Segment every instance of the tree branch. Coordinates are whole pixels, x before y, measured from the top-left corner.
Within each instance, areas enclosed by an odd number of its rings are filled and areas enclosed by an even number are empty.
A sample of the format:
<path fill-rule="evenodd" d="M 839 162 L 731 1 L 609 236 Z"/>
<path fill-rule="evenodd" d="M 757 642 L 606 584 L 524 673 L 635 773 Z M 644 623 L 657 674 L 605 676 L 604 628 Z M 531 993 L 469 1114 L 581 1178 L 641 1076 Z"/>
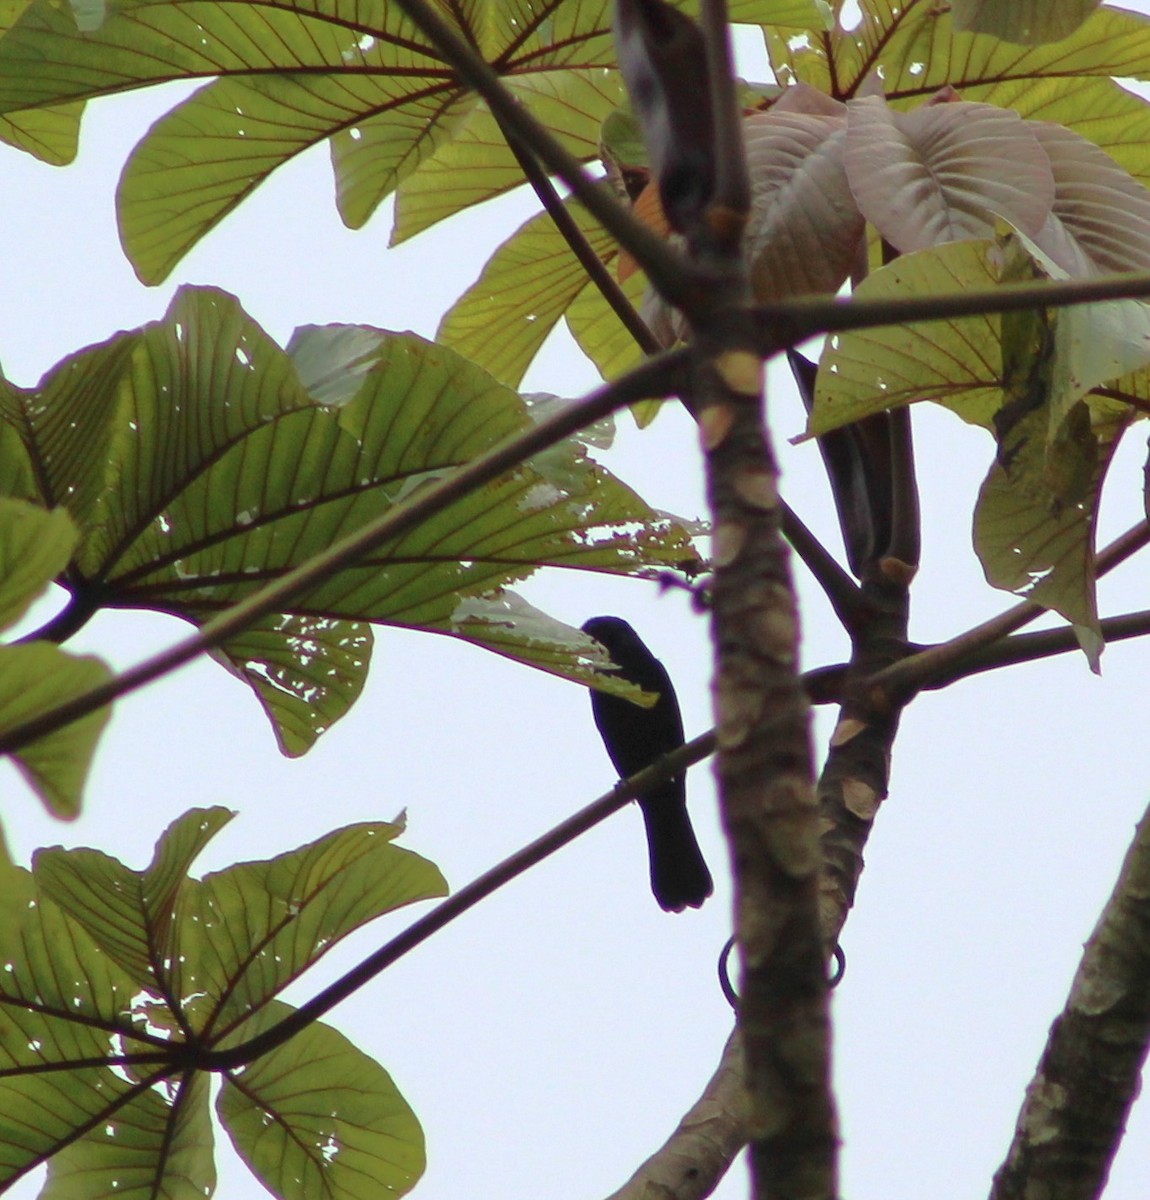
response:
<path fill-rule="evenodd" d="M 698 302 L 701 280 L 668 243 L 636 219 L 550 132 L 541 125 L 503 85 L 497 72 L 461 38 L 426 0 L 395 0 L 397 4 L 432 43 L 460 78 L 482 96 L 505 133 L 509 131 L 576 195 L 609 233 L 636 258 L 660 293 L 686 312 L 692 311 Z"/>
<path fill-rule="evenodd" d="M 11 753 L 45 735 L 178 668 L 205 651 L 228 640 L 262 616 L 282 610 L 294 596 L 503 474 L 530 456 L 553 445 L 613 411 L 641 399 L 666 397 L 683 389 L 688 352 L 680 348 L 649 359 L 619 379 L 570 404 L 424 488 L 311 559 L 205 623 L 197 633 L 124 672 L 113 679 L 0 734 L 0 754 Z"/>
<path fill-rule="evenodd" d="M 921 650 L 876 673 L 869 681 L 869 686 L 882 691 L 892 700 L 929 687 L 935 678 L 961 677 L 963 665 L 970 656 L 975 658 L 1019 629 L 1042 616 L 1049 610 L 1030 601 L 1025 601 L 947 641 Z M 1150 518 L 1137 523 L 1097 555 L 1095 571 L 1096 577 L 1101 578 L 1150 542 Z"/>
<path fill-rule="evenodd" d="M 1150 296 L 1150 274 L 1130 271 L 1077 280 L 1003 284 L 996 288 L 956 293 L 855 300 L 825 297 L 795 297 L 782 302 L 756 305 L 749 313 L 750 326 L 744 335 L 766 359 L 817 334 L 873 327 L 1017 311 L 1039 307 L 1061 307 L 1118 299 L 1144 299 Z"/>
<path fill-rule="evenodd" d="M 236 1069 L 281 1045 L 369 982 L 400 958 L 490 895 L 613 814 L 652 786 L 682 772 L 712 753 L 715 745 L 714 731 L 707 731 L 628 779 L 456 892 L 281 1021 L 250 1040 L 221 1051 L 209 1052 L 196 1059 L 197 1068 L 211 1070 Z"/>
<path fill-rule="evenodd" d="M 867 607 L 857 584 L 785 501 L 780 498 L 780 516 L 782 532 L 823 591 L 835 614 L 848 633 L 854 630 L 862 619 Z"/>
<path fill-rule="evenodd" d="M 663 348 L 639 313 L 634 307 L 615 278 L 590 245 L 548 176 L 531 153 L 516 136 L 500 125 L 507 143 L 545 210 L 592 282 L 645 354 L 652 356 L 660 352 Z"/>
<path fill-rule="evenodd" d="M 1086 947 L 1062 1014 L 1057 1019 L 1019 1115 L 1014 1141 L 994 1180 L 990 1200 L 1095 1200 L 1102 1192 L 1131 1107 L 1139 1090 L 1141 1069 L 1150 1043 L 1150 830 L 1150 810 L 1140 821 L 1112 894 Z"/>
<path fill-rule="evenodd" d="M 747 1142 L 749 1113 L 741 1042 L 736 1030 L 728 1039 L 716 1071 L 697 1101 L 685 1115 L 667 1142 L 640 1166 L 630 1179 L 606 1200 L 702 1200 L 709 1195 Z"/>
<path fill-rule="evenodd" d="M 937 690 L 974 675 L 1005 667 L 1033 661 L 1079 649 L 1080 644 L 1072 626 L 1065 626 L 1057 629 L 1025 634 L 1016 634 L 971 652 L 946 671 L 932 675 L 923 686 L 923 690 Z M 1150 609 L 1101 619 L 1100 626 L 1103 639 L 1106 644 L 1150 634 Z"/>

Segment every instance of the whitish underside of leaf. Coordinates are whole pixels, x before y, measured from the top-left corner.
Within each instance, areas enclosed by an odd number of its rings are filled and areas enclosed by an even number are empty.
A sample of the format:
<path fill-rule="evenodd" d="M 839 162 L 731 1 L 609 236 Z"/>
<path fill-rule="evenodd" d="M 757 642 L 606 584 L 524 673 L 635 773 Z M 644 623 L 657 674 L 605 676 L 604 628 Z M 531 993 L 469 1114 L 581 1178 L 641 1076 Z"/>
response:
<path fill-rule="evenodd" d="M 748 117 L 743 125 L 752 187 L 752 216 L 746 233 L 746 251 L 750 258 L 754 293 L 760 301 L 772 301 L 806 293 L 835 292 L 847 277 L 858 255 L 865 226 L 848 184 L 843 158 L 847 126 L 845 113 L 830 115 L 806 112 L 770 111 Z"/>
<path fill-rule="evenodd" d="M 1035 243 L 1072 277 L 1110 272 L 1150 270 L 1150 191 L 1121 168 L 1109 155 L 1076 133 L 1045 122 L 1034 122 L 1031 126 L 1050 162 L 1056 188 L 1054 205 L 1045 225 L 1034 237 Z"/>

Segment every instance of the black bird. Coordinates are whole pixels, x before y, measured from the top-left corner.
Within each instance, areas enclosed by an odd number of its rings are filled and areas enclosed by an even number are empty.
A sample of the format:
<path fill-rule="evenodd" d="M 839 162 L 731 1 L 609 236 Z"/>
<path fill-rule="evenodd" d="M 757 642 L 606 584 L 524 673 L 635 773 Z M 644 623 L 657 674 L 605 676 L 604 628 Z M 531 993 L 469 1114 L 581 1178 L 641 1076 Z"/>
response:
<path fill-rule="evenodd" d="M 629 777 L 684 744 L 683 726 L 676 695 L 667 672 L 627 622 L 617 617 L 603 616 L 590 619 L 581 627 L 607 650 L 620 675 L 649 692 L 657 692 L 660 698 L 652 708 L 645 708 L 616 696 L 594 690 L 590 692 L 594 719 L 614 767 L 622 778 Z M 700 907 L 712 891 L 712 879 L 697 842 L 686 807 L 685 774 L 677 775 L 652 789 L 638 799 L 645 823 L 649 850 L 651 889 L 663 910 L 681 912 L 686 906 Z"/>

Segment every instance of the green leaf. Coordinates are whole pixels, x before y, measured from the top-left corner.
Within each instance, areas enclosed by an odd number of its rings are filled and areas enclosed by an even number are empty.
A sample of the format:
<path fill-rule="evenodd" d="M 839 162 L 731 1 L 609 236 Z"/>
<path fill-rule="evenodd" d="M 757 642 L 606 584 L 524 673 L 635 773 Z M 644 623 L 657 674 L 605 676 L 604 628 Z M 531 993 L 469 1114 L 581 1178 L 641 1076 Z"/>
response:
<path fill-rule="evenodd" d="M 1072 408 L 1053 439 L 1046 438 L 1050 412 L 1043 406 L 1024 417 L 1011 432 L 1004 456 L 995 463 L 982 487 L 975 511 L 974 545 L 989 583 L 1061 613 L 1079 628 L 1093 669 L 1097 670 L 1101 643 L 1095 591 L 1094 538 L 1102 479 L 1129 416 L 1122 406 L 1089 407 L 1082 401 Z"/>
<path fill-rule="evenodd" d="M 808 433 L 816 435 L 879 411 L 920 400 L 936 400 L 968 421 L 989 428 L 1001 401 L 1000 317 L 992 314 L 940 321 L 914 322 L 829 336 L 821 358 Z M 881 299 L 910 295 L 944 294 L 992 287 L 998 280 L 999 253 L 993 241 L 964 241 L 910 254 L 871 274 L 854 293 L 856 298 Z"/>
<path fill-rule="evenodd" d="M 642 361 L 643 353 L 634 338 L 596 286 L 590 285 L 578 292 L 566 310 L 565 318 L 572 336 L 605 380 L 615 379 Z M 636 271 L 621 283 L 623 291 L 637 311 L 641 310 L 647 290 L 646 276 Z M 633 411 L 641 409 L 645 405 L 661 406 L 661 400 L 633 405 Z"/>
<path fill-rule="evenodd" d="M 91 1196 L 170 1197 L 187 1200 L 210 1193 L 215 1180 L 208 1103 L 208 1071 L 216 1065 L 198 1056 L 265 1032 L 292 1011 L 273 997 L 349 932 L 384 912 L 446 891 L 438 870 L 424 859 L 392 844 L 400 824 L 352 826 L 270 861 L 241 864 L 196 881 L 186 874 L 195 856 L 231 815 L 224 809 L 192 810 L 167 829 L 146 871 L 133 871 L 97 851 L 54 849 L 37 854 L 34 875 L 3 863 L 0 880 L 14 928 L 4 930 L 0 1036 L 0 1189 L 51 1159 L 46 1193 L 55 1200 L 87 1200 Z M 266 1056 L 228 1070 L 222 1109 L 230 1133 L 266 1182 L 286 1168 L 285 1196 L 304 1178 L 323 1178 L 326 1195 L 359 1195 L 355 1187 L 408 1185 L 422 1168 L 422 1134 L 385 1072 L 327 1027 L 311 1025 Z M 265 1126 L 272 1118 L 292 1147 L 271 1159 Z"/>
<path fill-rule="evenodd" d="M 216 1108 L 237 1152 L 272 1193 L 287 1200 L 312 1200 L 319 1195 L 334 1200 L 376 1200 L 380 1196 L 403 1196 L 416 1184 L 425 1166 L 424 1138 L 419 1122 L 385 1070 L 329 1026 L 316 1022 L 290 1041 L 237 1073 L 228 1073 Z M 267 1015 L 281 1018 L 291 1011 L 287 1005 L 275 1004 Z"/>
<path fill-rule="evenodd" d="M 133 1200 L 203 1200 L 215 1190 L 214 1140 L 209 1105 L 209 1077 L 203 1073 L 188 1073 L 161 1088 L 151 1087 L 137 1093 L 95 1128 L 54 1156 L 50 1161 L 47 1183 L 38 1200 L 93 1200 L 94 1196 Z"/>
<path fill-rule="evenodd" d="M 930 96 L 948 83 L 961 90 L 963 98 L 1017 108 L 995 92 L 998 87 L 1019 93 L 1072 75 L 1141 78 L 1150 70 L 1150 21 L 1146 16 L 1114 8 L 1102 8 L 1059 43 L 1021 48 L 983 33 L 957 32 L 949 8 L 926 0 L 861 0 L 862 21 L 848 30 L 835 26 L 828 37 L 796 35 L 792 29 L 766 27 L 765 34 L 769 57 L 780 82 L 802 81 L 842 100 L 859 95 L 869 74 L 878 71 L 887 98 L 893 101 Z"/>
<path fill-rule="evenodd" d="M 911 323 L 830 336 L 821 359 L 808 433 L 817 435 L 870 414 L 923 399 L 939 402 L 967 421 L 991 429 L 1002 424 L 1001 410 L 1008 405 L 1007 422 L 1041 405 L 1050 404 L 1050 430 L 1059 428 L 1067 412 L 1088 391 L 1139 368 L 1150 354 L 1150 308 L 1138 302 L 1120 301 L 1076 306 L 1053 313 L 1038 311 Z M 998 242 L 976 241 L 951 243 L 902 257 L 868 277 L 853 294 L 860 299 L 984 290 L 1005 282 L 1065 277 L 1065 273 L 1027 240 L 1011 235 Z M 1040 377 L 1031 367 L 1042 339 L 1046 358 Z M 1021 366 L 1011 365 L 1021 355 Z"/>
<path fill-rule="evenodd" d="M 990 34 L 1001 39 L 1022 44 L 1038 44 L 1058 41 L 1070 35 L 1099 7 L 1100 0 L 1058 0 L 1057 4 L 1046 0 L 1016 0 L 1006 5 L 990 0 L 955 0 L 953 7 L 956 28 Z"/>
<path fill-rule="evenodd" d="M 171 968 L 177 898 L 191 864 L 210 839 L 236 814 L 217 806 L 210 809 L 192 809 L 172 823 L 157 844 L 152 863 L 145 871 L 131 870 L 112 857 L 93 849 L 66 850 L 59 847 L 38 851 L 33 862 L 36 879 L 44 894 L 84 930 L 101 950 L 117 963 L 138 985 L 160 995 L 171 995 Z"/>
<path fill-rule="evenodd" d="M 317 142 L 332 138 L 339 208 L 350 225 L 362 225 L 382 199 L 466 128 L 475 97 L 396 5 L 374 0 L 285 0 L 260 6 L 234 0 L 196 0 L 178 5 L 142 0 L 121 0 L 114 10 L 79 33 L 72 15 L 49 0 L 34 0 L 0 43 L 0 112 L 51 111 L 59 105 L 174 79 L 214 79 L 156 123 L 129 161 L 119 192 L 121 233 L 140 279 L 155 283 L 165 278 L 179 258 L 275 169 Z M 591 75 L 611 66 L 609 5 L 603 0 L 476 0 L 465 9 L 444 14 L 545 120 L 557 119 L 563 134 L 588 156 L 594 151 L 600 90 L 619 90 Z M 510 179 L 465 147 L 458 159 L 448 154 L 431 166 L 432 190 L 443 195 L 442 172 L 453 172 L 454 204 L 471 203 L 522 179 L 517 168 Z M 428 192 L 408 198 L 416 227 L 435 217 L 422 207 Z"/>
<path fill-rule="evenodd" d="M 174 995 L 208 994 L 212 1001 L 199 1004 L 193 1020 L 202 1036 L 235 1040 L 237 1030 L 250 1037 L 255 1030 L 246 1023 L 276 995 L 351 932 L 379 916 L 414 902 L 445 895 L 448 888 L 439 870 L 425 858 L 392 843 L 403 831 L 403 824 L 366 823 L 336 831 L 300 849 L 268 860 L 239 864 L 210 875 L 188 893 L 179 956 L 172 961 Z"/>
<path fill-rule="evenodd" d="M 476 105 L 447 141 L 421 163 L 419 169 L 403 179 L 397 189 L 392 244 L 397 244 L 464 208 L 509 191 L 524 182 L 522 170 L 485 103 Z M 568 69 L 511 77 L 505 81 L 513 95 L 575 156 L 585 161 L 597 155 L 602 121 L 625 99 L 618 72 L 601 69 Z"/>
<path fill-rule="evenodd" d="M 417 490 L 529 426 L 533 418 L 523 399 L 450 350 L 415 337 L 355 326 L 299 330 L 286 354 L 224 292 L 184 288 L 163 320 L 73 356 L 48 376 L 39 392 L 18 397 L 18 422 L 49 499 L 65 503 L 82 532 L 68 581 L 77 603 L 158 608 L 199 624 L 380 516 Z M 581 642 L 567 636 L 541 641 L 505 611 L 499 621 L 477 617 L 475 605 L 503 606 L 506 586 L 547 564 L 631 574 L 695 561 L 691 529 L 653 510 L 590 459 L 577 438 L 509 474 L 297 596 L 288 609 L 222 648 L 223 657 L 259 692 L 286 750 L 297 753 L 344 712 L 360 688 L 367 658 L 360 621 L 386 622 L 450 633 L 584 681 Z"/>
<path fill-rule="evenodd" d="M 74 161 L 78 148 L 80 122 L 83 104 L 65 104 L 54 109 L 14 112 L 0 118 L 0 140 L 51 165 L 62 166 Z"/>
<path fill-rule="evenodd" d="M 596 290 L 548 214 L 542 213 L 526 222 L 494 252 L 476 283 L 463 294 L 441 320 L 436 339 L 453 348 L 507 384 L 516 386 L 559 319 L 581 294 Z M 593 250 L 608 265 L 617 258 L 617 246 L 578 202 L 570 201 L 567 206 Z"/>
<path fill-rule="evenodd" d="M 76 657 L 47 642 L 0 646 L 0 733 L 7 732 L 111 679 L 111 673 L 103 662 L 91 656 Z M 78 814 L 83 788 L 98 738 L 111 712 L 105 707 L 40 737 L 12 754 L 18 769 L 51 813 L 68 819 Z"/>
<path fill-rule="evenodd" d="M 40 503 L 42 507 L 52 507 L 50 503 L 44 504 L 36 471 L 21 432 L 24 425 L 24 402 L 28 394 L 8 383 L 0 372 L 0 495 Z"/>
<path fill-rule="evenodd" d="M 0 1067 L 6 1074 L 0 1092 L 0 1183 L 7 1185 L 70 1143 L 79 1131 L 108 1119 L 139 1087 L 123 1072 L 101 1064 L 136 1032 L 130 1014 L 138 985 L 94 945 L 89 937 L 50 901 L 39 896 L 30 873 L 12 868 L 5 889 L 19 919 L 18 940 L 8 946 L 0 982 L 0 1002 L 5 1016 L 0 1026 Z M 44 1070 L 52 1064 L 77 1064 L 66 1070 Z"/>
<path fill-rule="evenodd" d="M 0 629 L 14 624 L 24 615 L 28 607 L 67 566 L 78 539 L 78 533 L 66 510 L 58 508 L 50 510 L 19 500 L 0 497 Z"/>

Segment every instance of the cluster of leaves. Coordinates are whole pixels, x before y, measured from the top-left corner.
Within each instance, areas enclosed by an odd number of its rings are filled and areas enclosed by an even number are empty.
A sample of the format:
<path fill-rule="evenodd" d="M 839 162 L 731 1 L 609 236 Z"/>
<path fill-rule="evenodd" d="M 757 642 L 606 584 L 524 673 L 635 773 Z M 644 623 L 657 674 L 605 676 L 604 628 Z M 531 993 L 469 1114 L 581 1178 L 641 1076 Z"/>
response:
<path fill-rule="evenodd" d="M 281 1197 L 403 1193 L 417 1180 L 425 1161 L 421 1127 L 386 1071 L 330 1027 L 316 1020 L 278 1046 L 266 1035 L 294 1010 L 275 997 L 345 936 L 377 916 L 447 891 L 439 871 L 424 858 L 392 844 L 402 825 L 377 823 L 349 827 L 273 860 L 242 863 L 197 880 L 186 874 L 194 858 L 234 814 L 217 808 L 189 811 L 161 837 L 150 867 L 138 872 L 93 849 L 39 851 L 31 873 L 3 863 L 0 879 L 4 923 L 0 928 L 0 1077 L 0 1176 L 7 1184 L 49 1161 L 46 1196 L 210 1196 L 215 1182 L 208 1071 L 222 1078 L 215 1111 L 237 1149 L 266 1186 Z M 244 1048 L 264 1034 L 264 1050 Z"/>

